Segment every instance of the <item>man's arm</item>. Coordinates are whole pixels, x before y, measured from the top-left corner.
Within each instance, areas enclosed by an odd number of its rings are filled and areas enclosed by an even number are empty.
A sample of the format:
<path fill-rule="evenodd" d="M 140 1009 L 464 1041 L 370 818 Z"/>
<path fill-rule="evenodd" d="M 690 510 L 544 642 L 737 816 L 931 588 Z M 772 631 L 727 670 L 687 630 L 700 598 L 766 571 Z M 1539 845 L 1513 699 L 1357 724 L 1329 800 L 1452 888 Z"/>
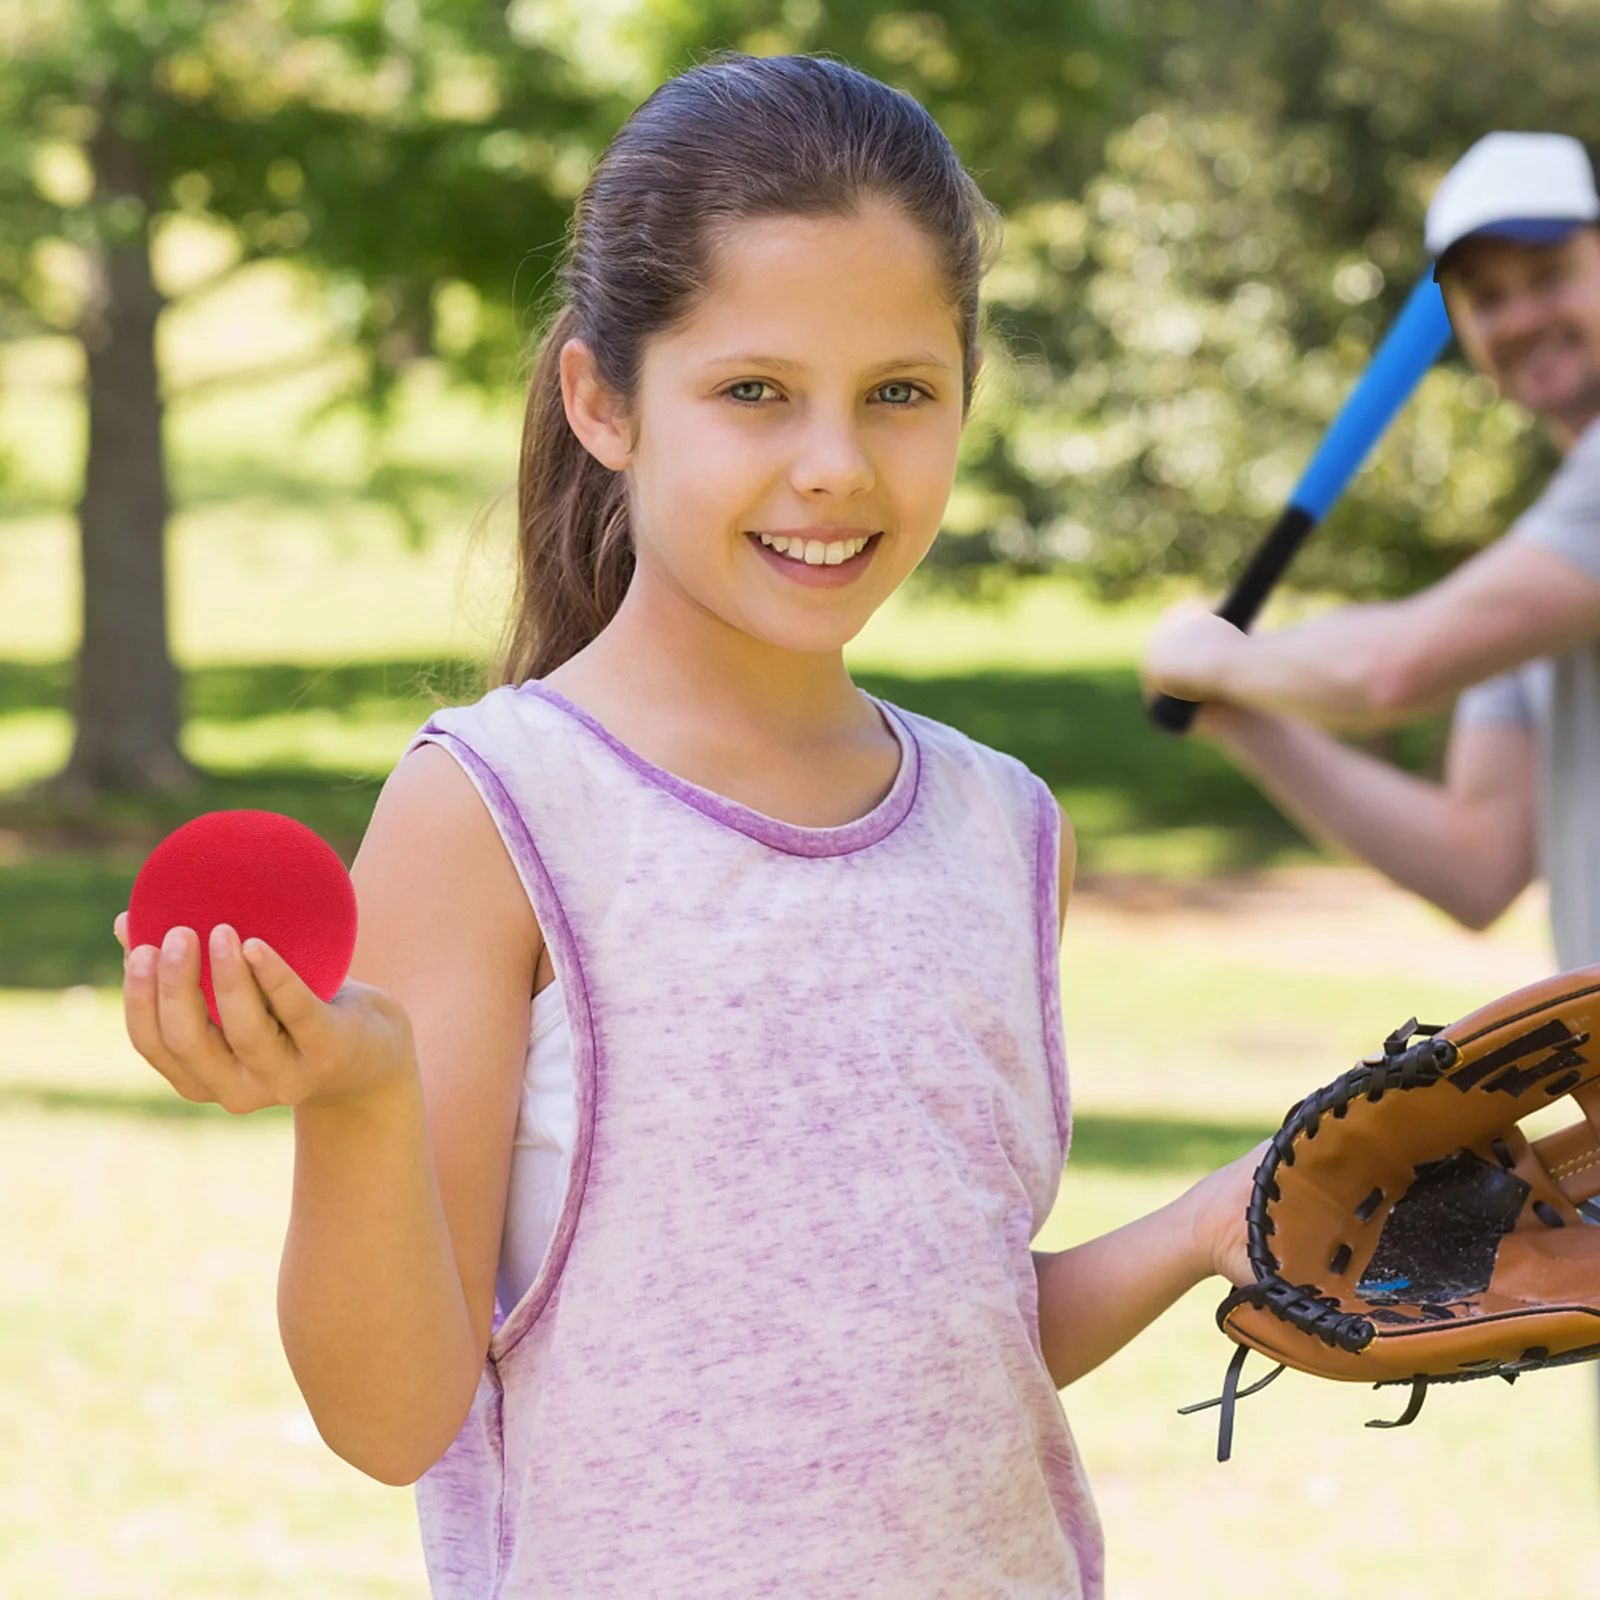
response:
<path fill-rule="evenodd" d="M 1199 729 L 1228 752 L 1290 816 L 1313 834 L 1340 845 L 1471 928 L 1488 927 L 1531 880 L 1536 867 L 1536 755 L 1534 730 L 1523 723 L 1493 722 L 1458 724 L 1450 739 L 1442 784 L 1432 784 L 1346 745 L 1320 729 L 1237 706 L 1207 705 Z"/>
<path fill-rule="evenodd" d="M 1186 699 L 1230 704 L 1299 716 L 1327 725 L 1356 727 L 1389 725 L 1447 705 L 1461 689 L 1536 658 L 1561 654 L 1600 634 L 1600 580 L 1564 556 L 1533 542 L 1512 538 L 1485 549 L 1436 585 L 1400 602 L 1342 607 L 1296 627 L 1261 635 L 1247 635 L 1208 613 L 1187 609 L 1164 618 L 1146 653 L 1145 674 L 1150 687 Z"/>

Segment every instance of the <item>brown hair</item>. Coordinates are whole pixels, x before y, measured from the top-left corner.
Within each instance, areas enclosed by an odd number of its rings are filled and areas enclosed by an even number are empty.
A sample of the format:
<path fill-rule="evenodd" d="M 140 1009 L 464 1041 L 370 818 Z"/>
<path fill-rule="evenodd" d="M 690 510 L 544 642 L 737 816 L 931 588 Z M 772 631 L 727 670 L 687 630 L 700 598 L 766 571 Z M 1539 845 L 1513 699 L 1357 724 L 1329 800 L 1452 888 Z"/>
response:
<path fill-rule="evenodd" d="M 626 402 L 633 399 L 645 343 L 689 316 L 708 286 L 717 231 L 741 220 L 779 215 L 848 216 L 873 197 L 895 204 L 935 244 L 963 349 L 963 405 L 970 403 L 977 362 L 978 292 L 997 217 L 930 115 L 910 97 L 840 62 L 809 56 L 758 57 L 722 53 L 664 84 L 632 114 L 602 156 L 577 203 L 561 284 L 563 304 L 544 336 L 527 399 L 518 482 L 519 561 L 516 607 L 494 682 L 513 683 L 544 675 L 588 644 L 616 614 L 635 566 L 624 473 L 611 471 L 589 455 L 566 422 L 558 370 L 563 344 L 576 337 L 590 347 L 600 379 Z"/>

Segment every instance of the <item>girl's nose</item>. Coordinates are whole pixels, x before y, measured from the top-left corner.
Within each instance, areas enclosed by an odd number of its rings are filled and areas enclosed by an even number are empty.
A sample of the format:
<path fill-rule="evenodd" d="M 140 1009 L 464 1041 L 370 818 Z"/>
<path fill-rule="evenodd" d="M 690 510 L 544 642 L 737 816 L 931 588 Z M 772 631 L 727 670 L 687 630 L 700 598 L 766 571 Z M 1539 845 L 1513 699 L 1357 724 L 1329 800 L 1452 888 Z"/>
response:
<path fill-rule="evenodd" d="M 805 433 L 791 469 L 791 482 L 796 491 L 810 498 L 844 498 L 872 489 L 876 479 L 875 467 L 854 426 L 847 422 L 819 419 Z"/>

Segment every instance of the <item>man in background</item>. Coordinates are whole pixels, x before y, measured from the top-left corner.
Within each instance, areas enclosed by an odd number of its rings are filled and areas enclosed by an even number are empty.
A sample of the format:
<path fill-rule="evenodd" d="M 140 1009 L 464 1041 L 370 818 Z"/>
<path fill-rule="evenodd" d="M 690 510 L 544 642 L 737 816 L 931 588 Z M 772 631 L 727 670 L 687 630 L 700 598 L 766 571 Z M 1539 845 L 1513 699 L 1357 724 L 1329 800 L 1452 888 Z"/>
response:
<path fill-rule="evenodd" d="M 1600 426 L 1600 205 L 1591 164 L 1578 141 L 1556 134 L 1493 133 L 1476 143 L 1444 178 L 1427 212 L 1426 235 L 1458 339 L 1472 363 L 1538 419 L 1565 458 L 1539 500 L 1502 536 L 1439 583 L 1399 602 L 1345 606 L 1283 631 L 1251 636 L 1192 604 L 1167 613 L 1149 645 L 1144 670 L 1149 687 L 1205 704 L 1196 724 L 1304 828 L 1338 843 L 1474 929 L 1492 923 L 1541 867 L 1549 883 L 1555 949 L 1562 968 L 1600 962 Z M 1337 740 L 1326 728 L 1368 728 L 1406 721 L 1455 700 L 1456 706 L 1441 782 L 1427 782 Z"/>

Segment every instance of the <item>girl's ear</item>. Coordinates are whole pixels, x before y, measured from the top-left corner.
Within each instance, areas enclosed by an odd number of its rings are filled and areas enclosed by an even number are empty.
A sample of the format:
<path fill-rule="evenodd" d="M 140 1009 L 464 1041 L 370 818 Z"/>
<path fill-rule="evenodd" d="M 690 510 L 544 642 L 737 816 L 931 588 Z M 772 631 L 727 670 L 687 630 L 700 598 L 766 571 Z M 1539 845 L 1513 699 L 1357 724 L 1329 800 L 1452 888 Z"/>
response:
<path fill-rule="evenodd" d="M 633 447 L 633 435 L 622 399 L 601 380 L 592 352 L 582 340 L 567 340 L 560 353 L 560 374 L 564 406 L 569 425 L 586 450 L 608 469 L 621 472 L 630 464 Z"/>

